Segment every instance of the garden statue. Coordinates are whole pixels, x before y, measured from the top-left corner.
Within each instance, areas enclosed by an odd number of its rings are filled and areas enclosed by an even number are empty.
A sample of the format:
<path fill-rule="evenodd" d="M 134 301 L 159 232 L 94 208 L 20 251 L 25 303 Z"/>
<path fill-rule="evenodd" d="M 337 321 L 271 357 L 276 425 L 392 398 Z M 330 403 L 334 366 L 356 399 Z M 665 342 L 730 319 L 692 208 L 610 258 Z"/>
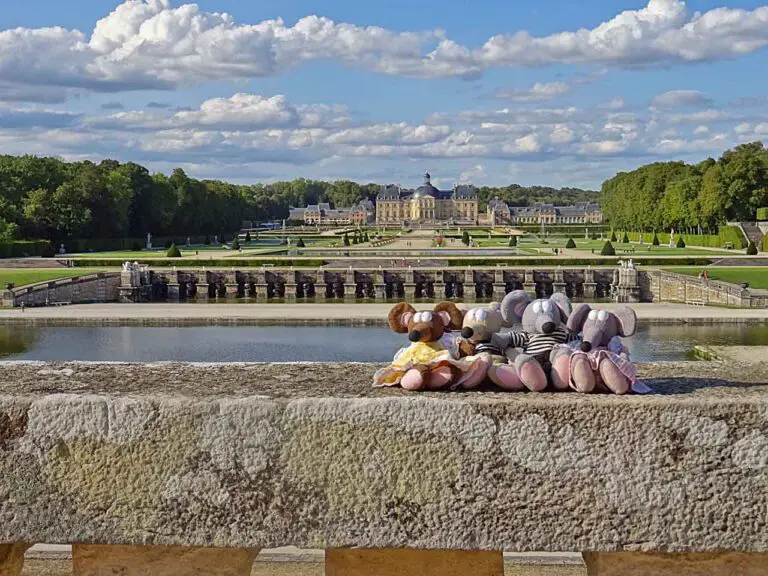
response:
<path fill-rule="evenodd" d="M 59 249 L 59 254 L 64 255 L 62 254 L 66 254 L 66 252 L 65 248 L 64 243 L 61 243 Z"/>
<path fill-rule="evenodd" d="M 675 232 L 673 228 L 670 233 L 669 247 L 672 248 L 674 248 L 676 244 L 674 238 Z"/>
<path fill-rule="evenodd" d="M 146 241 L 146 249 L 148 250 L 152 250 L 152 243 L 151 238 L 152 238 L 150 233 L 148 231 Z"/>

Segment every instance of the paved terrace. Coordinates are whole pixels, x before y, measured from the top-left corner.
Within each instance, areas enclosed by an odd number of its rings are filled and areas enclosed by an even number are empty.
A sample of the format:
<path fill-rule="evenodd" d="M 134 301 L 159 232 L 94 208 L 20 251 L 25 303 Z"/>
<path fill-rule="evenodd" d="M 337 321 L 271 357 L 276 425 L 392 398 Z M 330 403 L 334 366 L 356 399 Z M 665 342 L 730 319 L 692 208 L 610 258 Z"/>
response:
<path fill-rule="evenodd" d="M 24 309 L 0 309 L 0 323 L 26 322 L 52 325 L 81 323 L 132 324 L 140 325 L 178 323 L 203 324 L 292 324 L 385 325 L 391 304 L 348 304 L 335 303 L 269 304 L 237 303 L 233 302 L 228 304 L 169 304 L 165 303 L 149 304 L 92 304 L 56 307 L 37 307 Z M 733 308 L 693 306 L 669 303 L 632 304 L 642 322 L 669 323 L 768 322 L 768 309 Z M 415 304 L 416 309 L 430 309 L 432 304 Z M 615 304 L 600 304 L 607 309 L 615 308 Z M 475 304 L 459 304 L 465 309 Z"/>
<path fill-rule="evenodd" d="M 72 544 L 74 574 L 248 574 L 258 549 L 291 546 L 326 549 L 326 575 L 441 574 L 501 575 L 502 551 L 583 552 L 589 574 L 764 574 L 768 561 L 768 383 L 762 363 L 731 362 L 643 364 L 641 374 L 660 394 L 628 397 L 478 392 L 408 394 L 400 390 L 370 388 L 374 364 L 174 364 L 0 363 L 0 543 L 0 574 L 18 576 L 25 548 L 33 543 Z"/>

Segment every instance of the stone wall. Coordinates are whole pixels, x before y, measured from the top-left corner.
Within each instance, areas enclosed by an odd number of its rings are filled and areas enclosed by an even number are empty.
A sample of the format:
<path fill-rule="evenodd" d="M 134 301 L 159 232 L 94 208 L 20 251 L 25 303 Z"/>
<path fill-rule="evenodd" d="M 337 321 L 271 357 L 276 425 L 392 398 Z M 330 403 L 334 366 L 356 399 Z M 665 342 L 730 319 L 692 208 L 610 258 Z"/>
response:
<path fill-rule="evenodd" d="M 768 551 L 768 533 L 765 529 L 765 480 L 768 470 L 768 388 L 762 368 L 702 362 L 643 366 L 640 373 L 660 394 L 645 397 L 583 396 L 575 394 L 417 393 L 370 388 L 374 365 L 270 364 L 207 365 L 41 364 L 3 363 L 0 370 L 0 542 L 145 544 L 253 548 L 293 545 L 309 548 L 368 547 L 530 551 Z"/>
<path fill-rule="evenodd" d="M 28 287 L 5 290 L 2 294 L 2 302 L 3 306 L 17 307 L 22 305 L 29 306 L 41 306 L 68 303 L 109 302 L 118 300 L 120 277 L 120 273 L 97 273 L 70 278 L 60 279 L 48 282 L 39 283 Z"/>
<path fill-rule="evenodd" d="M 643 299 L 658 302 L 684 302 L 698 301 L 708 304 L 754 307 L 765 307 L 768 303 L 768 299 L 751 294 L 749 290 L 733 284 L 656 270 L 643 271 L 647 281 L 641 281 L 641 286 L 645 285 L 648 292 Z"/>

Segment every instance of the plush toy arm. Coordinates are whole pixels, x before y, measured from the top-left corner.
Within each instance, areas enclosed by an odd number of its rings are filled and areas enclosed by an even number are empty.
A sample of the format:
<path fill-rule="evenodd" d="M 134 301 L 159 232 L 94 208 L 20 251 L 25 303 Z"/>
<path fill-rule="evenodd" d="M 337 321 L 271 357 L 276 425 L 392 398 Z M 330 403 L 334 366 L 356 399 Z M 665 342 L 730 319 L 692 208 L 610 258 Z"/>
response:
<path fill-rule="evenodd" d="M 467 339 L 462 338 L 458 340 L 459 348 L 459 356 L 462 357 L 470 356 L 474 355 L 475 351 L 475 346 Z"/>
<path fill-rule="evenodd" d="M 523 348 L 529 343 L 530 339 L 530 334 L 527 332 L 508 332 L 510 338 L 508 346 L 506 347 Z"/>
<path fill-rule="evenodd" d="M 629 354 L 629 350 L 624 346 L 622 341 L 619 336 L 614 336 L 609 342 L 607 347 L 609 351 L 615 354 L 625 354 L 628 358 Z"/>

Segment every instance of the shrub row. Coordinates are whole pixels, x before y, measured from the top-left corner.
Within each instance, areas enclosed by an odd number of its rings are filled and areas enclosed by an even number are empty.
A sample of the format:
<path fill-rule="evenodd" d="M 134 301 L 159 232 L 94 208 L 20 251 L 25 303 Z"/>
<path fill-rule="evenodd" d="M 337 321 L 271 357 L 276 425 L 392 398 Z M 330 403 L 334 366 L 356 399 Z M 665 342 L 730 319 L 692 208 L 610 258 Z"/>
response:
<path fill-rule="evenodd" d="M 674 238 L 678 239 L 682 238 L 686 245 L 691 246 L 721 248 L 727 243 L 731 243 L 735 249 L 742 249 L 747 247 L 747 243 L 740 229 L 734 226 L 721 226 L 717 235 L 702 235 L 676 234 Z M 666 232 L 658 232 L 656 235 L 661 245 L 669 245 L 670 234 Z M 633 242 L 638 242 L 640 238 L 641 233 L 637 232 L 626 232 L 629 238 Z M 653 233 L 642 233 L 644 243 L 650 244 L 654 235 Z"/>
<path fill-rule="evenodd" d="M 9 242 L 0 243 L 0 258 L 38 257 L 50 257 L 54 256 L 54 251 L 50 242 L 46 240 L 21 240 Z"/>
<path fill-rule="evenodd" d="M 616 257 L 574 258 L 567 259 L 554 257 L 548 258 L 506 258 L 492 259 L 488 258 L 468 259 L 449 259 L 447 265 L 452 267 L 469 266 L 497 266 L 495 265 L 524 267 L 537 266 L 615 266 L 620 258 L 626 259 L 626 256 Z M 700 257 L 681 258 L 677 257 L 660 257 L 646 258 L 639 256 L 631 258 L 635 264 L 649 266 L 705 266 L 712 263 L 712 259 Z"/>
<path fill-rule="evenodd" d="M 200 260 L 181 260 L 174 258 L 167 258 L 159 259 L 139 259 L 139 263 L 158 268 L 172 267 L 187 268 L 228 268 L 255 268 L 264 265 L 272 265 L 276 267 L 304 267 L 315 268 L 327 264 L 326 260 L 318 259 L 224 259 Z M 122 263 L 120 259 L 75 259 L 71 261 L 75 267 L 85 267 L 94 268 L 118 266 Z"/>
<path fill-rule="evenodd" d="M 758 221 L 768 221 L 768 207 L 762 207 L 757 209 L 757 216 L 756 216 Z"/>

